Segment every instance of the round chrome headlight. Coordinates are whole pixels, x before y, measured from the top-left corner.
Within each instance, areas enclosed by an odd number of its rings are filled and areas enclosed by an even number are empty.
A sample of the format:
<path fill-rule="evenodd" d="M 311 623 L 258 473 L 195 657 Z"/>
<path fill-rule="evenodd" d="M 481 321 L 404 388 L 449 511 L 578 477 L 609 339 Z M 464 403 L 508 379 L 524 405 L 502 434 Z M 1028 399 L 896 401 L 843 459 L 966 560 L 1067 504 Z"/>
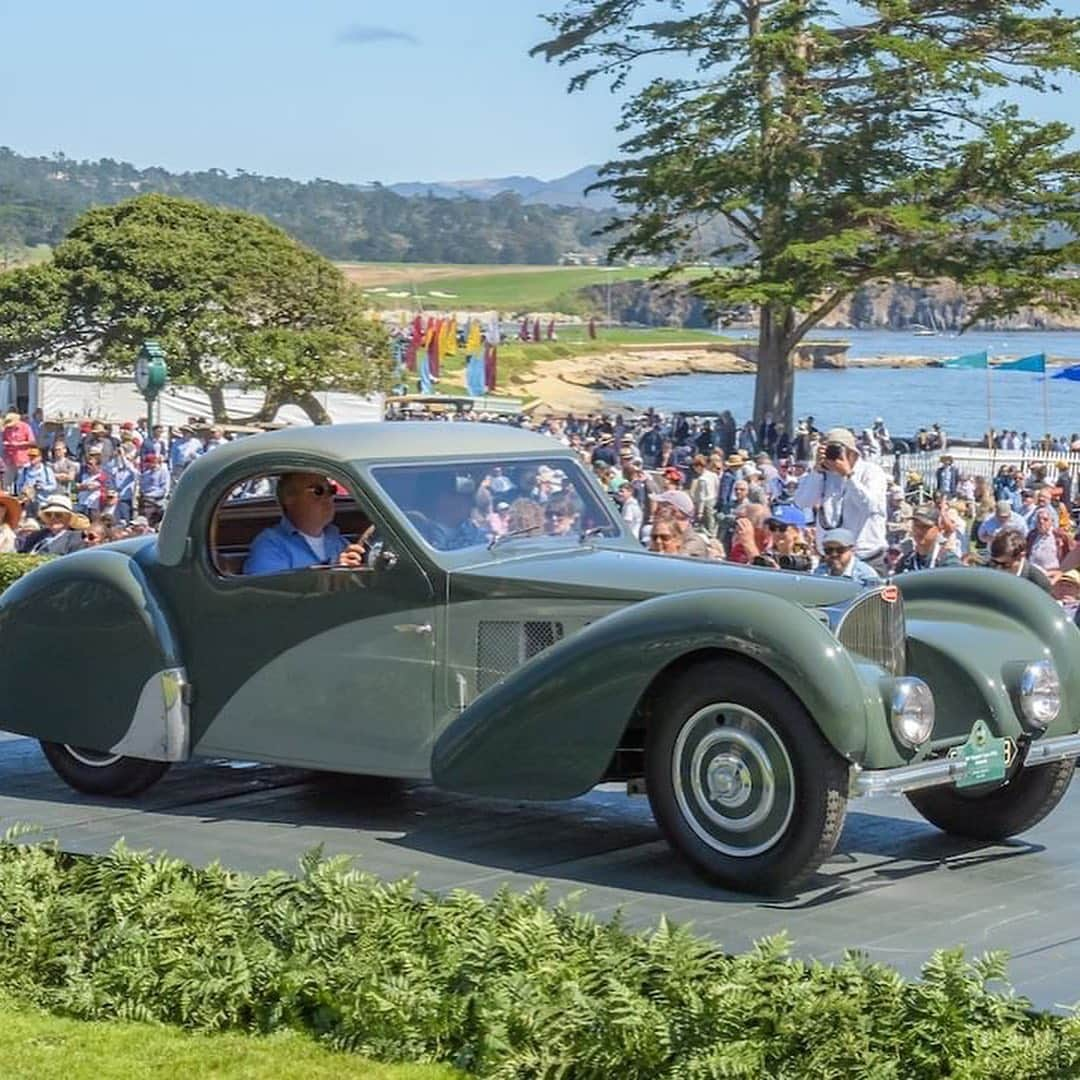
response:
<path fill-rule="evenodd" d="M 1021 675 L 1019 685 L 1019 701 L 1024 718 L 1037 730 L 1042 731 L 1056 718 L 1061 709 L 1060 681 L 1053 663 L 1047 660 L 1041 660 L 1027 664 Z"/>
<path fill-rule="evenodd" d="M 893 682 L 893 690 L 890 708 L 890 720 L 893 732 L 898 741 L 910 748 L 916 748 L 926 742 L 932 734 L 935 718 L 935 707 L 932 693 L 928 685 L 920 679 L 912 677 L 898 677 Z"/>

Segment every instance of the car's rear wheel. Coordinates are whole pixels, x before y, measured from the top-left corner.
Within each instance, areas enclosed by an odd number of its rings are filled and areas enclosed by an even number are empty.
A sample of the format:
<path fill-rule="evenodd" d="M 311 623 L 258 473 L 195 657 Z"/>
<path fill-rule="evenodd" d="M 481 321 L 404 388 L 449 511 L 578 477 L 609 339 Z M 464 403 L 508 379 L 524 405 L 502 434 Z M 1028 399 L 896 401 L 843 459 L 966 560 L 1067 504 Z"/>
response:
<path fill-rule="evenodd" d="M 73 788 L 84 793 L 98 795 L 131 796 L 142 792 L 162 777 L 169 767 L 169 763 L 152 761 L 42 740 L 40 744 L 46 758 L 56 773 Z"/>
<path fill-rule="evenodd" d="M 907 796 L 911 804 L 926 820 L 950 834 L 978 840 L 999 840 L 1026 831 L 1047 816 L 1062 799 L 1075 773 L 1076 763 L 1072 759 L 1020 770 L 1007 784 L 988 790 L 969 790 L 941 787 L 911 792 Z"/>
<path fill-rule="evenodd" d="M 778 680 L 751 664 L 733 658 L 699 665 L 680 676 L 653 708 L 646 737 L 646 784 L 654 815 L 667 840 L 707 878 L 733 889 L 765 893 L 795 890 L 832 852 L 842 829 L 847 800 L 848 766 L 826 741 L 799 700 Z"/>

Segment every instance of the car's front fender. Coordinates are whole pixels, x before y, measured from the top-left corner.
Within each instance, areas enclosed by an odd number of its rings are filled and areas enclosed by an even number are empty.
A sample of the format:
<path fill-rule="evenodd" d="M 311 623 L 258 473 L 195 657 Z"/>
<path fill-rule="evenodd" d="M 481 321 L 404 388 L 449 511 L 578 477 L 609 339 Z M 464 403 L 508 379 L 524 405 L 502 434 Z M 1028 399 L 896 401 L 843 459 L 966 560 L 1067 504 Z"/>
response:
<path fill-rule="evenodd" d="M 124 552 L 102 548 L 71 554 L 45 564 L 18 580 L 0 596 L 0 687 L 6 688 L 10 702 L 22 701 L 22 707 L 5 709 L 3 728 L 13 732 L 94 750 L 156 760 L 174 761 L 186 758 L 189 752 L 188 710 L 185 698 L 186 680 L 172 625 L 139 564 Z"/>
<path fill-rule="evenodd" d="M 685 656 L 723 652 L 749 658 L 783 681 L 799 698 L 831 744 L 842 754 L 858 761 L 865 751 L 869 718 L 885 719 L 876 680 L 861 677 L 856 665 L 822 621 L 802 607 L 775 595 L 741 589 L 707 589 L 657 597 L 621 609 L 540 654 L 473 701 L 439 738 L 432 755 L 432 776 L 441 787 L 484 795 L 541 799 L 573 797 L 592 787 L 602 777 L 629 721 L 655 678 Z"/>
<path fill-rule="evenodd" d="M 1052 659 L 1061 681 L 1062 707 L 1057 719 L 1047 728 L 1049 736 L 1071 733 L 1080 729 L 1080 634 L 1060 606 L 1034 585 L 1009 574 L 969 568 L 937 569 L 898 578 L 906 610 L 910 667 L 930 684 L 937 707 L 936 737 L 965 737 L 975 719 L 984 719 L 998 735 L 1017 736 L 1022 730 L 1014 705 L 1015 682 L 1025 662 Z"/>

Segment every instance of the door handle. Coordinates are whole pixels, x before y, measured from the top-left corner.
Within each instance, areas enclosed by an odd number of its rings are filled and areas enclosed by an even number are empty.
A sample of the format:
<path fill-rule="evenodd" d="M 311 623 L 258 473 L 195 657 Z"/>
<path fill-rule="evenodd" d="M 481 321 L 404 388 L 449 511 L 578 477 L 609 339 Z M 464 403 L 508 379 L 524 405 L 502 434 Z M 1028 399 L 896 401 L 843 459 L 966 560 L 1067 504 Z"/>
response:
<path fill-rule="evenodd" d="M 405 624 L 395 624 L 394 629 L 398 632 L 404 633 L 429 634 L 433 631 L 431 623 L 418 624 L 409 623 Z"/>

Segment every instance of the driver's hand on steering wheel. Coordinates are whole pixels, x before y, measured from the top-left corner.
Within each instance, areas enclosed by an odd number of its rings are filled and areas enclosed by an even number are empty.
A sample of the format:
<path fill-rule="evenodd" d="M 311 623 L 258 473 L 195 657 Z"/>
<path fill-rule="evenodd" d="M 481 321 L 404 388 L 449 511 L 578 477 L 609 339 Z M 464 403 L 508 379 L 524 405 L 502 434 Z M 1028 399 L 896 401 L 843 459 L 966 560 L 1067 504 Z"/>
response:
<path fill-rule="evenodd" d="M 342 551 L 338 558 L 338 565 L 351 568 L 362 568 L 365 564 L 365 556 L 366 550 L 364 545 L 360 542 L 351 544 Z"/>
<path fill-rule="evenodd" d="M 338 558 L 338 565 L 351 568 L 363 568 L 366 564 L 366 558 L 368 550 L 368 542 L 376 529 L 372 523 L 356 541 L 348 545 L 341 553 Z"/>

